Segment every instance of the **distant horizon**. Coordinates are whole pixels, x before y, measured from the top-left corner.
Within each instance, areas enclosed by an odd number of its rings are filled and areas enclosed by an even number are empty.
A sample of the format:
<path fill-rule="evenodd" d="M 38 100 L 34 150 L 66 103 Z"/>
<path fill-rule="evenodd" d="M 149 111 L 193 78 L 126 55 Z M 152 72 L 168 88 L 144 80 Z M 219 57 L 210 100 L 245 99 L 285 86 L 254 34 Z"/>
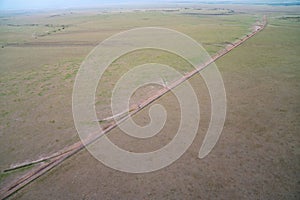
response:
<path fill-rule="evenodd" d="M 251 0 L 190 0 L 151 0 L 108 0 L 70 0 L 65 2 L 58 0 L 43 0 L 39 1 L 29 0 L 0 0 L 0 10 L 4 11 L 23 10 L 38 10 L 61 9 L 67 9 L 90 8 L 118 7 L 124 6 L 127 7 L 133 6 L 134 7 L 149 5 L 148 6 L 154 5 L 155 6 L 177 5 L 200 4 L 237 4 L 262 5 L 285 6 L 300 6 L 300 0 Z"/>

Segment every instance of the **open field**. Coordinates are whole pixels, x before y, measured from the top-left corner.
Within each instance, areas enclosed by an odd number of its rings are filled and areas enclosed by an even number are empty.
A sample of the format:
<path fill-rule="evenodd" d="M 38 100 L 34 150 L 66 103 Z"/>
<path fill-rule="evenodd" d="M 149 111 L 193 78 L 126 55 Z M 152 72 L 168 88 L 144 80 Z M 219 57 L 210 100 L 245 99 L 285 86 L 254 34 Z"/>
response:
<path fill-rule="evenodd" d="M 210 99 L 204 82 L 199 75 L 190 79 L 200 101 L 201 117 L 197 138 L 187 152 L 172 165 L 159 171 L 146 174 L 128 174 L 112 170 L 93 158 L 87 151 L 82 151 L 11 197 L 11 199 L 40 199 L 45 197 L 53 199 L 251 199 L 300 199 L 299 176 L 300 88 L 300 73 L 299 66 L 300 40 L 299 7 L 284 8 L 280 7 L 255 6 L 245 8 L 240 6 L 226 7 L 216 10 L 212 5 L 205 9 L 177 9 L 109 11 L 97 10 L 12 14 L 7 13 L 0 16 L 0 82 L 1 86 L 0 97 L 0 171 L 12 164 L 52 153 L 79 140 L 73 123 L 72 108 L 72 89 L 75 77 L 81 63 L 85 57 L 99 42 L 116 33 L 133 28 L 148 26 L 171 28 L 186 34 L 200 43 L 212 55 L 227 45 L 250 32 L 254 23 L 266 13 L 269 20 L 268 28 L 217 62 L 223 77 L 227 94 L 227 116 L 224 129 L 219 142 L 209 156 L 201 160 L 197 156 L 210 119 Z M 130 53 L 116 60 L 105 74 L 96 94 L 96 109 L 100 118 L 110 116 L 111 112 L 109 108 L 111 91 L 122 74 L 134 66 L 149 62 L 167 64 L 183 73 L 193 69 L 186 61 L 170 53 L 148 49 Z M 176 99 L 172 94 L 168 94 L 156 102 L 165 106 L 168 113 L 168 120 L 163 130 L 156 136 L 146 141 L 137 140 L 125 135 L 119 130 L 112 131 L 109 136 L 119 147 L 135 152 L 147 152 L 160 148 L 172 140 L 178 127 L 179 107 Z M 0 174 L 0 187 L 27 171 L 23 169 L 15 172 Z M 149 120 L 147 108 L 133 118 L 138 124 L 145 125 Z M 132 100 L 139 101 L 148 95 L 147 87 L 137 91 Z"/>

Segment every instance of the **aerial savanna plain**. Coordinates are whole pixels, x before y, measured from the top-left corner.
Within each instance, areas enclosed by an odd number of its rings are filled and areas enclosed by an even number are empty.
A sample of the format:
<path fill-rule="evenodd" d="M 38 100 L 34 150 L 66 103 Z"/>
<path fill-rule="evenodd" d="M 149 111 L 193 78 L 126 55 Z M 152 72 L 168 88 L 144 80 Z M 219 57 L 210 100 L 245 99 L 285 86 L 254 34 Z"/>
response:
<path fill-rule="evenodd" d="M 201 116 L 197 135 L 193 143 L 183 156 L 167 167 L 150 173 L 132 174 L 111 169 L 96 159 L 85 149 L 77 153 L 10 196 L 9 199 L 257 199 L 300 199 L 299 157 L 300 127 L 300 67 L 300 10 L 300 6 L 266 5 L 215 4 L 189 3 L 134 7 L 89 8 L 12 11 L 4 11 L 0 13 L 0 171 L 0 188 L 4 188 L 12 182 L 37 166 L 31 165 L 8 172 L 3 171 L 15 164 L 38 159 L 44 156 L 50 155 L 80 140 L 74 125 L 72 110 L 72 94 L 75 78 L 81 64 L 89 53 L 100 43 L 111 36 L 127 30 L 142 27 L 158 27 L 171 29 L 185 34 L 200 43 L 211 57 L 227 46 L 252 32 L 263 17 L 267 16 L 267 26 L 263 30 L 215 62 L 223 78 L 227 101 L 226 119 L 222 133 L 216 145 L 207 157 L 198 159 L 199 149 L 207 131 L 211 115 L 211 100 L 205 82 L 201 76 L 195 76 L 188 80 L 193 87 L 200 104 Z M 122 75 L 134 67 L 147 63 L 159 63 L 171 66 L 182 74 L 193 70 L 192 65 L 182 58 L 170 52 L 154 49 L 144 49 L 127 53 L 114 61 L 103 75 L 95 95 L 95 109 L 99 119 L 111 116 L 111 96 L 115 85 Z M 136 139 L 125 134 L 118 128 L 112 130 L 106 135 L 117 145 L 131 152 L 147 152 L 162 148 L 174 138 L 180 119 L 180 107 L 173 93 L 168 93 L 154 102 L 163 105 L 168 115 L 166 123 L 160 133 L 149 139 Z M 148 84 L 136 90 L 130 100 L 131 105 L 149 97 L 163 86 L 155 84 Z M 142 126 L 149 124 L 149 106 L 132 117 L 136 123 Z"/>

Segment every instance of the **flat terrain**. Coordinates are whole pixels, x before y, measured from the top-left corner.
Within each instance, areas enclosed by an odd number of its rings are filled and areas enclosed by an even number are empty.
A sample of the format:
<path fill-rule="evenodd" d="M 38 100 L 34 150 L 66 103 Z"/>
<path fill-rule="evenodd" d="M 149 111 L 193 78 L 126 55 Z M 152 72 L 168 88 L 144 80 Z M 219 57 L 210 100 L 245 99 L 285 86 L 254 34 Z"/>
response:
<path fill-rule="evenodd" d="M 197 136 L 193 144 L 181 158 L 167 168 L 149 174 L 129 174 L 116 171 L 105 166 L 84 150 L 77 154 L 15 194 L 10 199 L 101 199 L 300 199 L 299 157 L 300 107 L 300 71 L 299 67 L 300 39 L 299 7 L 236 6 L 232 7 L 217 7 L 177 9 L 107 11 L 103 10 L 83 10 L 31 13 L 4 13 L 0 15 L 0 86 L 0 170 L 6 169 L 12 164 L 38 158 L 52 153 L 79 140 L 73 121 L 72 110 L 72 90 L 75 77 L 81 63 L 90 51 L 100 42 L 112 35 L 132 28 L 148 26 L 171 28 L 186 34 L 201 43 L 211 56 L 226 45 L 251 32 L 253 26 L 265 13 L 268 17 L 269 23 L 266 29 L 224 57 L 216 63 L 223 77 L 227 96 L 227 116 L 223 132 L 213 151 L 204 159 L 197 158 L 210 118 L 210 99 L 204 82 L 200 76 L 193 77 L 190 81 L 194 88 L 200 101 L 201 119 Z M 184 60 L 170 53 L 148 49 L 129 53 L 116 60 L 105 74 L 96 94 L 96 109 L 100 118 L 110 116 L 110 95 L 115 83 L 123 73 L 135 66 L 149 62 L 167 64 L 183 73 L 191 70 L 191 66 Z M 134 139 L 116 129 L 109 134 L 110 139 L 120 147 L 135 152 L 146 152 L 160 148 L 172 140 L 178 126 L 180 112 L 176 98 L 170 93 L 156 102 L 164 105 L 169 116 L 166 125 L 160 133 L 147 141 Z M 14 172 L 0 174 L 0 187 L 27 171 L 27 168 Z M 140 101 L 159 87 L 138 89 L 132 101 Z M 149 122 L 148 108 L 134 117 L 138 124 L 144 125 Z"/>

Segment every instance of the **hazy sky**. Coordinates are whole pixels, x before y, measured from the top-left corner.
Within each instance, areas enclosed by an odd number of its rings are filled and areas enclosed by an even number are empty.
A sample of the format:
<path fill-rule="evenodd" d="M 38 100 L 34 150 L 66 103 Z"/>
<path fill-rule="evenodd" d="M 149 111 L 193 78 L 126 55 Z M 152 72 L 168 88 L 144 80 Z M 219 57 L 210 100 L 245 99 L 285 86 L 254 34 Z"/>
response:
<path fill-rule="evenodd" d="M 254 2 L 300 2 L 299 0 L 0 0 L 0 10 L 10 10 L 33 9 L 51 9 L 66 8 L 95 7 L 99 7 L 109 5 L 114 5 L 135 4 L 139 4 L 148 3 L 152 4 L 177 2 L 208 2 L 212 3 L 217 2 L 231 2 L 235 3 Z"/>

